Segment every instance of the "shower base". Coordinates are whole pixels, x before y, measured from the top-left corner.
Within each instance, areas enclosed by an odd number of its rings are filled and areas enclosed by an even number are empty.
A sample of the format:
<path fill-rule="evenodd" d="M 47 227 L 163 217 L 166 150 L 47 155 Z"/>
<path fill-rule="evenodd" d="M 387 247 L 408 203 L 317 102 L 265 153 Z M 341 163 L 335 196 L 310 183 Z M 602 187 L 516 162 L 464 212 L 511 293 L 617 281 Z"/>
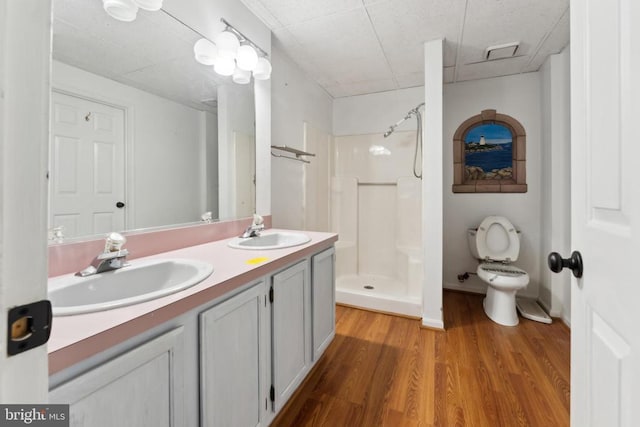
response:
<path fill-rule="evenodd" d="M 336 277 L 336 302 L 344 304 L 379 311 L 420 318 L 422 314 L 422 299 L 420 295 L 410 295 L 408 289 L 409 285 L 394 278 L 374 275 L 348 275 Z"/>

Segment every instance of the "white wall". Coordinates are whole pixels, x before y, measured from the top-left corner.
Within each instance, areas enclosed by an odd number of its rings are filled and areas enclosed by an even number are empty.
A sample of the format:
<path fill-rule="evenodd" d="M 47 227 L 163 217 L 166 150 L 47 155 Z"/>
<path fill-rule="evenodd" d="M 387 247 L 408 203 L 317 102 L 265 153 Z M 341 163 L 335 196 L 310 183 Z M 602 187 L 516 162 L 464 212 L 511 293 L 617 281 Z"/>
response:
<path fill-rule="evenodd" d="M 211 114 L 207 114 L 177 103 L 56 61 L 53 61 L 52 86 L 57 89 L 125 108 L 127 140 L 127 229 L 149 227 L 197 221 L 204 210 L 206 189 L 202 177 L 206 172 L 202 159 L 206 145 L 217 146 L 217 135 L 204 135 L 207 129 L 215 129 L 213 125 L 207 126 L 205 122 L 216 118 Z"/>
<path fill-rule="evenodd" d="M 408 111 L 424 101 L 424 86 L 356 96 L 333 99 L 333 136 L 370 134 L 375 133 L 383 134 L 387 129 L 405 116 Z M 406 121 L 396 129 L 399 131 L 416 130 L 416 121 L 412 119 Z"/>
<path fill-rule="evenodd" d="M 305 151 L 305 123 L 322 133 L 331 134 L 332 126 L 332 99 L 325 91 L 298 68 L 278 47 L 274 45 L 271 58 L 273 69 L 271 86 L 272 94 L 272 144 L 280 146 L 284 145 Z M 307 165 L 301 162 L 286 159 L 271 157 L 272 171 L 271 179 L 272 187 L 272 211 L 274 227 L 293 229 L 303 229 L 305 221 L 305 169 Z M 309 161 L 318 163 L 323 160 L 317 157 L 310 157 Z M 317 155 L 327 155 L 328 150 L 319 150 Z"/>
<path fill-rule="evenodd" d="M 236 198 L 237 194 L 236 183 L 236 168 L 243 159 L 236 159 L 235 152 L 235 133 L 240 133 L 255 140 L 255 106 L 253 85 L 242 85 L 229 83 L 218 87 L 218 149 L 219 191 L 219 218 L 224 220 L 236 218 Z M 244 169 L 255 173 L 255 165 L 245 165 Z M 247 159 L 247 163 L 254 160 L 253 159 Z"/>
<path fill-rule="evenodd" d="M 542 82 L 541 86 L 542 96 L 542 164 L 541 189 L 542 205 L 541 228 L 542 232 L 541 251 L 543 258 L 554 250 L 567 257 L 571 249 L 570 147 L 570 68 L 569 47 L 559 54 L 550 56 L 544 64 L 540 71 Z M 540 265 L 540 287 L 539 300 L 553 317 L 562 317 L 566 323 L 570 324 L 570 274 L 553 274 L 548 268 L 544 258 Z"/>
<path fill-rule="evenodd" d="M 499 215 L 507 217 L 521 233 L 521 246 L 519 260 L 514 264 L 529 272 L 530 282 L 526 289 L 518 294 L 537 298 L 540 281 L 540 265 L 547 260 L 541 253 L 541 177 L 543 170 L 541 163 L 541 80 L 540 73 L 532 73 L 444 85 L 444 139 L 443 143 L 444 189 L 444 281 L 446 288 L 469 290 L 482 293 L 486 292 L 486 285 L 474 275 L 462 285 L 457 282 L 457 275 L 466 272 L 476 272 L 477 262 L 471 255 L 466 238 L 466 230 L 477 226 L 488 215 Z M 526 160 L 528 192 L 515 194 L 499 193 L 481 193 L 469 194 L 452 192 L 453 176 L 453 135 L 460 124 L 470 117 L 478 114 L 484 109 L 494 109 L 498 112 L 512 116 L 522 124 L 526 132 Z"/>

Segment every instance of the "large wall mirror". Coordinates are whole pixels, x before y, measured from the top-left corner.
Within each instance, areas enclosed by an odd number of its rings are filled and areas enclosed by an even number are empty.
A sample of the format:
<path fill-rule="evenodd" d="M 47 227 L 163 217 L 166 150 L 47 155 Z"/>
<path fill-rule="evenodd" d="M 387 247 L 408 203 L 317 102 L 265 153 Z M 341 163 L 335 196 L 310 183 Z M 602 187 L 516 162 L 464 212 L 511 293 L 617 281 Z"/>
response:
<path fill-rule="evenodd" d="M 229 77 L 218 76 L 211 67 L 196 63 L 193 53 L 194 43 L 203 36 L 164 11 L 139 13 L 136 21 L 127 23 L 118 21 L 106 15 L 99 0 L 54 0 L 50 159 L 49 170 L 49 227 L 64 226 L 64 237 L 82 237 L 116 231 L 166 226 L 199 221 L 203 213 L 210 211 L 213 219 L 232 219 L 250 216 L 255 210 L 255 105 L 253 84 L 241 85 L 233 83 Z"/>

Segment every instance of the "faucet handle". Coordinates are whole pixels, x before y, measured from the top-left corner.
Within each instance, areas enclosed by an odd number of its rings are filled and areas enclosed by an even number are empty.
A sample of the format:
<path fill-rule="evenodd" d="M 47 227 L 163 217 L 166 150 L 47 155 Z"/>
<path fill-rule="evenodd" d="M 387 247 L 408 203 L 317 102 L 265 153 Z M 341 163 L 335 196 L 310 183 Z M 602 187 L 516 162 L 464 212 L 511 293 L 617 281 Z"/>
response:
<path fill-rule="evenodd" d="M 58 226 L 56 227 L 50 228 L 48 231 L 48 239 L 54 241 L 58 243 L 62 243 L 64 239 L 64 226 Z"/>
<path fill-rule="evenodd" d="M 105 241 L 104 253 L 120 251 L 126 242 L 126 238 L 122 235 L 116 232 L 111 232 L 107 237 Z"/>

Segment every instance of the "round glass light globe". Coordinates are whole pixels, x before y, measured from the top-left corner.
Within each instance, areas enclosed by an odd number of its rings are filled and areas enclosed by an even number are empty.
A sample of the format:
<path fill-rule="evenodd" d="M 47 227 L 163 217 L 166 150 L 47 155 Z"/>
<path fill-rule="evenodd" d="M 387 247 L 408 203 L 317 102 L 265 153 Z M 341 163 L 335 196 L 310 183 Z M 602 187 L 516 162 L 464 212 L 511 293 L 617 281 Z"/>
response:
<path fill-rule="evenodd" d="M 228 58 L 219 57 L 214 65 L 214 69 L 217 74 L 224 76 L 231 76 L 234 72 L 236 67 L 234 59 Z"/>
<path fill-rule="evenodd" d="M 138 12 L 138 7 L 130 0 L 103 0 L 103 7 L 107 14 L 117 20 L 125 22 L 131 22 L 135 20 Z"/>
<path fill-rule="evenodd" d="M 246 70 L 243 70 L 238 67 L 234 71 L 232 79 L 234 83 L 241 84 L 247 84 L 250 82 L 251 78 L 251 72 Z"/>
<path fill-rule="evenodd" d="M 253 71 L 253 75 L 254 79 L 259 80 L 268 80 L 270 77 L 272 71 L 272 67 L 269 61 L 265 57 L 260 57 L 254 70 Z"/>
<path fill-rule="evenodd" d="M 194 53 L 196 61 L 202 64 L 207 65 L 215 65 L 218 55 L 218 51 L 217 46 L 210 41 L 204 38 L 203 38 L 194 43 Z"/>
<path fill-rule="evenodd" d="M 157 11 L 161 9 L 163 2 L 163 0 L 133 0 L 134 5 L 135 4 L 141 9 L 149 11 Z"/>
<path fill-rule="evenodd" d="M 242 45 L 238 48 L 236 60 L 238 68 L 242 70 L 249 71 L 253 71 L 257 64 L 258 60 L 258 56 L 256 50 L 252 46 L 248 45 Z"/>
<path fill-rule="evenodd" d="M 218 47 L 218 56 L 226 58 L 235 59 L 237 54 L 238 49 L 240 45 L 238 38 L 232 33 L 228 31 L 224 31 L 216 36 L 215 42 Z"/>

